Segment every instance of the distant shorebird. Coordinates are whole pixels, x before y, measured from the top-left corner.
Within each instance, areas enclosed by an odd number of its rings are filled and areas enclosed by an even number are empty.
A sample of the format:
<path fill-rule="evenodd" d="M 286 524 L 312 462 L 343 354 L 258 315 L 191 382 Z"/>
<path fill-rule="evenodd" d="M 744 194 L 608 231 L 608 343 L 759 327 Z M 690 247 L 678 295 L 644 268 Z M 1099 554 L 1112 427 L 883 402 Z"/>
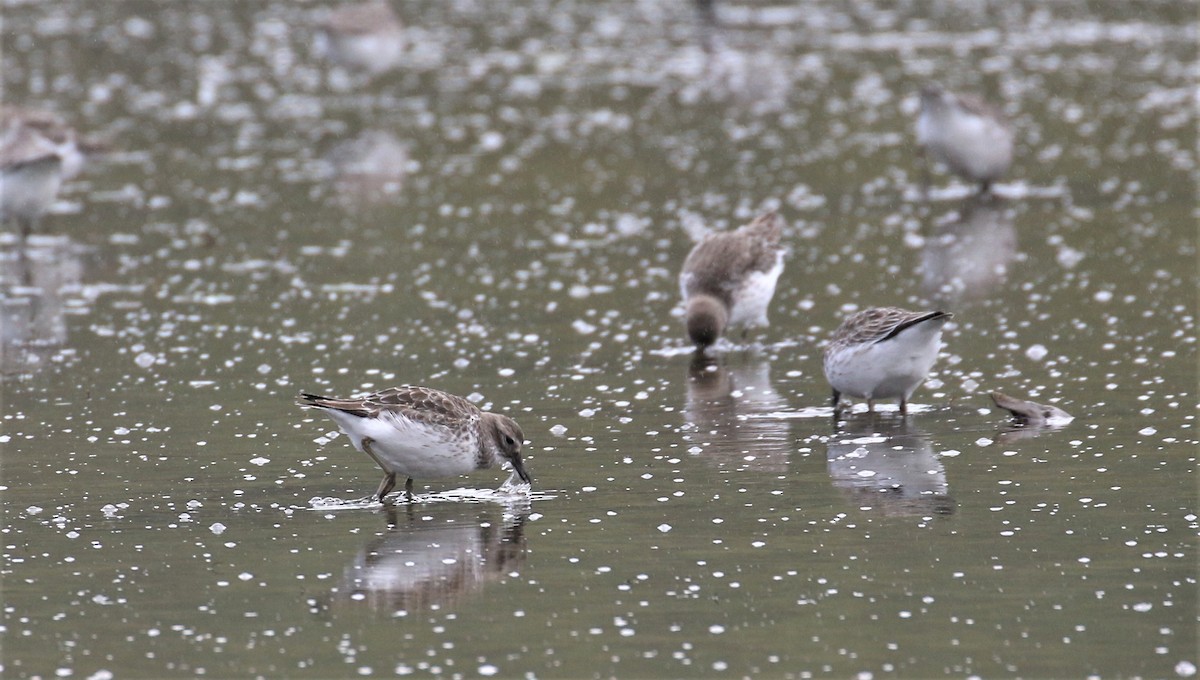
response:
<path fill-rule="evenodd" d="M 925 158 L 924 185 L 927 190 L 930 184 L 929 164 L 931 160 L 944 164 L 953 172 L 966 180 L 979 184 L 981 193 L 989 191 L 992 183 L 1008 171 L 1013 158 L 1013 132 L 1003 113 L 976 97 L 951 93 L 935 83 L 922 88 L 920 95 L 920 110 L 916 125 L 917 142 Z"/>
<path fill-rule="evenodd" d="M 82 140 L 63 118 L 48 111 L 2 106 L 0 110 L 0 220 L 16 222 L 23 240 L 30 234 L 40 218 L 55 200 L 63 182 L 76 176 L 81 172 L 88 154 L 103 150 L 103 144 Z"/>
<path fill-rule="evenodd" d="M 73 132 L 50 114 L 44 112 L 5 106 L 0 108 L 0 219 L 17 223 L 23 241 L 31 233 L 41 216 L 56 199 L 67 169 L 65 158 L 69 140 L 73 140 Z"/>
<path fill-rule="evenodd" d="M 516 422 L 506 416 L 482 411 L 466 399 L 427 387 L 404 386 L 382 390 L 361 398 L 341 399 L 302 393 L 297 401 L 298 405 L 321 409 L 334 420 L 356 449 L 369 455 L 386 473 L 375 494 L 380 501 L 395 487 L 397 474 L 406 476 L 405 493 L 411 499 L 414 478 L 432 478 L 466 474 L 476 469 L 486 469 L 504 461 L 511 463 L 517 475 L 527 484 L 532 481 L 522 462 L 521 453 L 524 436 Z"/>
<path fill-rule="evenodd" d="M 377 75 L 397 67 L 403 60 L 405 45 L 403 25 L 388 2 L 377 0 L 358 4 L 346 5 L 332 11 L 318 26 L 318 51 L 322 52 L 332 61 L 348 68 L 364 70 L 371 75 Z"/>
<path fill-rule="evenodd" d="M 686 327 L 690 338 L 701 350 L 712 344 L 730 327 L 768 326 L 767 310 L 784 267 L 784 250 L 780 245 L 783 223 L 776 213 L 770 212 L 757 217 L 749 224 L 731 232 L 711 232 L 691 250 L 684 263 L 680 278 L 681 291 L 686 307 Z"/>
<path fill-rule="evenodd" d="M 900 413 L 906 413 L 908 398 L 926 378 L 938 355 L 943 324 L 953 315 L 939 311 L 913 312 L 897 308 L 871 308 L 852 315 L 840 325 L 824 352 L 824 371 L 832 389 L 832 403 L 836 418 L 840 413 L 840 399 L 843 394 L 867 400 L 869 412 L 873 412 L 875 400 L 899 398 Z"/>

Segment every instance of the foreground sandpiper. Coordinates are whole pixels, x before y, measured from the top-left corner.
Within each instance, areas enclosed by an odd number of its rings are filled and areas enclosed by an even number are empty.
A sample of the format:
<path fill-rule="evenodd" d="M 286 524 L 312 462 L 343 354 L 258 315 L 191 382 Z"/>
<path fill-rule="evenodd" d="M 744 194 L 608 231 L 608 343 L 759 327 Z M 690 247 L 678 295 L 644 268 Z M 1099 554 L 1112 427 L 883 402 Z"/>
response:
<path fill-rule="evenodd" d="M 838 327 L 824 353 L 824 371 L 832 389 L 832 401 L 835 417 L 840 414 L 840 398 L 844 395 L 867 400 L 869 412 L 873 412 L 875 400 L 900 398 L 899 411 L 906 414 L 908 400 L 913 392 L 926 378 L 938 355 L 943 324 L 953 315 L 939 311 L 914 312 L 902 309 L 886 307 L 863 310 L 849 317 Z"/>
<path fill-rule="evenodd" d="M 964 179 L 979 184 L 981 193 L 989 191 L 992 183 L 1008 171 L 1013 158 L 1013 132 L 1005 117 L 1000 111 L 974 96 L 952 93 L 935 84 L 922 88 L 920 95 L 920 110 L 916 125 L 917 144 L 925 157 L 924 186 L 929 189 L 929 161 L 941 163 Z"/>
<path fill-rule="evenodd" d="M 733 232 L 711 232 L 691 250 L 684 263 L 680 278 L 680 286 L 686 309 L 686 327 L 690 339 L 701 350 L 714 343 L 730 327 L 768 326 L 767 310 L 774 293 L 777 281 L 784 268 L 784 250 L 780 245 L 783 223 L 775 212 L 767 212 Z"/>
<path fill-rule="evenodd" d="M 385 473 L 375 495 L 381 501 L 394 488 L 397 474 L 406 476 L 405 493 L 411 501 L 414 478 L 430 478 L 466 474 L 474 470 L 490 468 L 503 461 L 511 463 L 517 475 L 527 484 L 532 481 L 522 462 L 521 453 L 524 436 L 516 422 L 506 416 L 482 411 L 466 399 L 431 388 L 418 386 L 403 386 L 387 389 L 359 398 L 342 399 L 302 393 L 297 401 L 298 405 L 321 409 L 327 413 L 350 439 L 355 448 L 371 457 Z"/>

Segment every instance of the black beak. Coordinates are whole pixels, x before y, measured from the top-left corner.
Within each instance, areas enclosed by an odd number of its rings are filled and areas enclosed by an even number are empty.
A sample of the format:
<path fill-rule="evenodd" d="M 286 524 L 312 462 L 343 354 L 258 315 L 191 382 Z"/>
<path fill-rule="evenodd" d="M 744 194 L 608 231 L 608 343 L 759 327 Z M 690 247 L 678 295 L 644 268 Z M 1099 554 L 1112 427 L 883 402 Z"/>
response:
<path fill-rule="evenodd" d="M 524 467 L 523 462 L 519 454 L 513 456 L 510 460 L 513 466 L 514 470 L 524 483 L 531 484 L 533 480 Z"/>

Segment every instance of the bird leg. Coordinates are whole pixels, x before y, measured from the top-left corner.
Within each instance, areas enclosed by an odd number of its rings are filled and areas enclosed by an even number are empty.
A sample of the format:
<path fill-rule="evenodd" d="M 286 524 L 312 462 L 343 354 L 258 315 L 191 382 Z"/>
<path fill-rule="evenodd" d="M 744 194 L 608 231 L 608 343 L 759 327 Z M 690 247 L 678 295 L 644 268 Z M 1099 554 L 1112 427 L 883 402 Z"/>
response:
<path fill-rule="evenodd" d="M 389 472 L 388 468 L 384 465 L 377 455 L 370 449 L 375 442 L 371 437 L 364 437 L 361 441 L 362 450 L 370 456 L 385 473 Z"/>
<path fill-rule="evenodd" d="M 907 398 L 902 397 L 899 404 L 899 411 L 902 416 L 907 415 Z"/>
<path fill-rule="evenodd" d="M 377 499 L 382 503 L 385 496 L 392 491 L 395 486 L 396 480 L 396 473 L 392 472 L 388 472 L 383 478 L 377 490 L 376 495 Z"/>
<path fill-rule="evenodd" d="M 21 245 L 24 246 L 32 232 L 35 225 L 35 218 L 27 217 L 19 217 L 17 220 L 20 233 Z"/>
<path fill-rule="evenodd" d="M 405 490 L 408 500 L 411 501 L 413 500 L 413 486 L 414 480 L 410 477 L 408 477 L 405 486 Z"/>
<path fill-rule="evenodd" d="M 841 393 L 835 389 L 832 392 L 831 404 L 833 409 L 833 413 L 835 420 L 839 417 L 841 413 L 840 399 Z"/>
<path fill-rule="evenodd" d="M 372 446 L 375 442 L 371 437 L 364 437 L 361 441 L 362 450 L 374 460 L 380 468 L 384 471 L 385 475 L 377 489 L 376 496 L 380 502 L 394 488 L 396 480 L 396 473 L 388 469 L 377 455 L 372 451 Z"/>
<path fill-rule="evenodd" d="M 868 413 L 873 414 L 875 413 L 874 404 L 874 398 L 868 398 L 867 402 L 868 406 Z"/>
<path fill-rule="evenodd" d="M 918 148 L 918 155 L 921 160 L 921 196 L 924 201 L 929 201 L 932 182 L 932 161 L 927 150 L 923 145 Z"/>

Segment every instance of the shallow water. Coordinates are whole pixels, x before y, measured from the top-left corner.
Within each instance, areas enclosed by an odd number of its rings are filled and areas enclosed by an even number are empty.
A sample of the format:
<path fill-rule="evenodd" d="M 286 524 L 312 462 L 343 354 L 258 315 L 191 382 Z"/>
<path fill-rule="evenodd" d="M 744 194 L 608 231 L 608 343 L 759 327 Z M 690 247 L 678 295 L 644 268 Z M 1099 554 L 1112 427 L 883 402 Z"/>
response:
<path fill-rule="evenodd" d="M 1195 676 L 1197 639 L 1195 2 L 1151 9 L 1127 3 L 968 5 L 718 5 L 723 27 L 712 57 L 701 51 L 693 9 L 683 3 L 401 3 L 412 63 L 375 79 L 328 66 L 313 53 L 311 28 L 323 8 L 289 3 L 10 3 L 3 5 L 4 101 L 57 109 L 117 148 L 67 187 L 22 256 L 9 231 L 0 241 L 3 318 L 3 670 L 10 677 L 349 676 L 732 677 Z M 292 405 L 300 389 L 349 394 L 408 382 L 434 385 L 516 418 L 526 433 L 531 494 L 496 493 L 507 473 L 494 469 L 458 479 L 417 480 L 417 503 L 370 503 L 380 472 L 325 420 Z M 766 207 L 781 211 L 790 252 L 765 332 L 723 342 L 709 362 L 694 362 L 679 321 L 677 272 L 698 230 L 738 226 Z M 819 345 L 849 311 L 879 303 L 953 310 L 941 359 L 904 420 L 891 404 L 832 425 Z M 929 77 L 1003 102 L 1018 131 L 1018 162 L 989 202 L 943 173 L 923 202 L 911 135 L 916 89 Z M 1015 428 L 986 395 L 995 390 L 1065 408 L 1076 420 L 1059 428 Z"/>

